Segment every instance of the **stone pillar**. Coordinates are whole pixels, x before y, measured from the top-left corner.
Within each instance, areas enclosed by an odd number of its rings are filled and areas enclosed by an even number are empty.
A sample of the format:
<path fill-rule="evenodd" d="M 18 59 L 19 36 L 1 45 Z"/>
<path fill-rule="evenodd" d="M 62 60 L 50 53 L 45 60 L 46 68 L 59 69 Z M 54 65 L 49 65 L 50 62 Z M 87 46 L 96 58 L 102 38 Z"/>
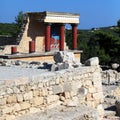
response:
<path fill-rule="evenodd" d="M 50 23 L 46 23 L 48 24 L 44 24 L 46 25 L 45 28 L 45 50 L 46 52 L 50 51 L 50 39 L 51 31 L 51 27 Z"/>
<path fill-rule="evenodd" d="M 17 52 L 17 48 L 18 47 L 14 46 L 12 47 L 11 48 L 11 54 L 16 54 Z"/>
<path fill-rule="evenodd" d="M 35 51 L 35 42 L 34 41 L 30 41 L 29 44 L 29 53 L 34 53 Z"/>
<path fill-rule="evenodd" d="M 72 24 L 72 49 L 75 50 L 77 49 L 77 24 Z"/>
<path fill-rule="evenodd" d="M 60 38 L 59 49 L 60 51 L 64 51 L 64 44 L 65 32 L 65 26 L 66 25 L 62 24 L 60 26 Z"/>

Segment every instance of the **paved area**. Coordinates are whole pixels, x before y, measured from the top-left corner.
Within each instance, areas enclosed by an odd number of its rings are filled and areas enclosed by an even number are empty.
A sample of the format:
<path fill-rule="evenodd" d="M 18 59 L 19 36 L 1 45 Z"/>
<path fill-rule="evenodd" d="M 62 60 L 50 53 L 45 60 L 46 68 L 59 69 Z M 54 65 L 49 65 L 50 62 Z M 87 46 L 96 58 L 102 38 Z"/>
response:
<path fill-rule="evenodd" d="M 0 80 L 6 80 L 10 79 L 8 80 L 13 79 L 20 77 L 30 77 L 34 75 L 38 75 L 43 73 L 47 71 L 48 70 L 41 69 L 27 68 L 16 67 L 12 67 L 0 66 Z"/>

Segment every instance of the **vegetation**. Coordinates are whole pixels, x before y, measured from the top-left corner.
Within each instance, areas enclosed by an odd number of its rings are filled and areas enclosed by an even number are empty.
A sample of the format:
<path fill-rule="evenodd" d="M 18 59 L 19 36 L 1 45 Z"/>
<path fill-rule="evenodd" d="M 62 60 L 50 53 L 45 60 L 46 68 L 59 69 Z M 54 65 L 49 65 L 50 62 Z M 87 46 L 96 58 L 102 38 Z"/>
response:
<path fill-rule="evenodd" d="M 13 23 L 0 23 L 0 36 L 4 36 L 17 37 L 17 36 L 20 31 L 21 26 L 22 26 L 23 12 L 22 11 L 20 12 L 19 13 L 15 18 L 15 22 Z"/>
<path fill-rule="evenodd" d="M 120 63 L 120 57 L 119 53 L 120 49 L 120 19 L 117 26 L 107 27 L 96 29 L 92 28 L 91 30 L 79 30 L 78 33 L 78 46 L 77 46 L 79 50 L 83 50 L 82 58 L 82 62 L 83 62 L 87 59 L 91 57 L 93 57 L 98 56 L 100 60 L 100 64 L 105 65 L 109 65 L 111 63 L 115 62 Z M 71 49 L 71 32 L 72 31 L 68 30 L 65 32 L 67 33 L 66 37 L 67 43 Z"/>

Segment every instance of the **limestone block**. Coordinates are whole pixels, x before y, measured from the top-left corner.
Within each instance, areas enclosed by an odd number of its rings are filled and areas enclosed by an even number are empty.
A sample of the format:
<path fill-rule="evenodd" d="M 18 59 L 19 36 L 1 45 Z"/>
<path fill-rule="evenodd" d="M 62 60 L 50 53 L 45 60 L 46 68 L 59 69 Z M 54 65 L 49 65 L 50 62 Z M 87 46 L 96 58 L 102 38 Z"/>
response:
<path fill-rule="evenodd" d="M 97 107 L 98 115 L 102 118 L 104 115 L 104 109 L 102 104 L 99 104 Z"/>
<path fill-rule="evenodd" d="M 31 107 L 30 109 L 30 113 L 35 113 L 40 112 L 40 108 Z"/>
<path fill-rule="evenodd" d="M 120 116 L 120 100 L 116 100 L 115 105 L 116 105 L 116 109 L 119 116 Z"/>
<path fill-rule="evenodd" d="M 90 107 L 95 108 L 95 104 L 94 101 L 87 101 L 87 106 Z"/>
<path fill-rule="evenodd" d="M 22 110 L 21 109 L 20 104 L 17 103 L 13 105 L 13 107 L 14 109 L 13 108 L 14 112 Z"/>
<path fill-rule="evenodd" d="M 5 106 L 2 110 L 3 114 L 11 113 L 12 112 L 14 108 L 9 106 Z"/>
<path fill-rule="evenodd" d="M 7 88 L 7 92 L 8 94 L 12 94 L 13 92 L 14 91 L 10 88 Z"/>
<path fill-rule="evenodd" d="M 78 91 L 79 90 L 72 90 L 70 93 L 71 97 L 76 96 Z"/>
<path fill-rule="evenodd" d="M 92 86 L 88 88 L 88 92 L 91 93 L 95 93 L 96 91 L 95 87 Z"/>
<path fill-rule="evenodd" d="M 23 103 L 20 103 L 21 110 L 24 110 L 30 108 L 30 103 L 26 102 L 21 102 Z"/>
<path fill-rule="evenodd" d="M 67 62 L 66 61 L 69 63 L 72 62 L 75 62 L 75 57 L 73 52 L 59 51 L 60 52 L 56 52 L 54 55 L 54 61 L 57 63 Z"/>
<path fill-rule="evenodd" d="M 86 61 L 85 60 L 85 65 L 88 66 L 95 66 L 99 65 L 99 61 L 98 57 L 93 57 L 91 58 Z"/>
<path fill-rule="evenodd" d="M 6 118 L 6 120 L 15 120 L 15 115 L 7 115 Z"/>
<path fill-rule="evenodd" d="M 22 102 L 23 100 L 23 96 L 24 95 L 20 94 L 15 95 L 17 96 L 17 100 L 18 102 Z"/>
<path fill-rule="evenodd" d="M 49 104 L 58 100 L 59 100 L 59 96 L 57 95 L 51 95 L 47 97 L 47 103 Z"/>
<path fill-rule="evenodd" d="M 40 95 L 40 91 L 38 90 L 34 90 L 33 92 L 33 96 L 35 96 L 35 97 Z"/>
<path fill-rule="evenodd" d="M 43 97 L 37 97 L 33 98 L 33 105 L 36 106 L 43 104 L 44 100 L 43 102 Z"/>
<path fill-rule="evenodd" d="M 6 100 L 6 102 L 9 104 L 18 102 L 17 101 L 17 97 L 14 95 L 10 96 L 8 96 Z"/>
<path fill-rule="evenodd" d="M 103 92 L 98 92 L 100 93 L 93 93 L 93 96 L 94 100 L 99 101 L 101 101 L 102 103 L 103 99 Z"/>
<path fill-rule="evenodd" d="M 70 83 L 65 83 L 63 86 L 63 90 L 64 92 L 68 92 L 72 91 L 72 87 Z"/>
<path fill-rule="evenodd" d="M 86 80 L 85 83 L 86 86 L 91 87 L 92 85 L 92 80 Z"/>
<path fill-rule="evenodd" d="M 15 93 L 17 93 L 15 94 L 20 93 L 20 91 L 17 87 L 13 87 L 14 94 Z"/>
<path fill-rule="evenodd" d="M 20 90 L 21 92 L 25 91 L 25 86 L 24 85 L 20 85 Z"/>
<path fill-rule="evenodd" d="M 56 85 L 52 87 L 53 94 L 56 94 L 64 92 L 63 91 L 63 89 L 61 85 Z"/>
<path fill-rule="evenodd" d="M 38 85 L 39 88 L 43 88 L 43 83 L 40 82 Z"/>
<path fill-rule="evenodd" d="M 69 107 L 74 107 L 78 106 L 79 102 L 77 97 L 75 97 L 72 99 L 66 100 L 66 106 Z"/>
<path fill-rule="evenodd" d="M 86 97 L 87 102 L 88 101 L 92 101 L 93 99 L 93 98 L 92 94 L 88 93 Z"/>
<path fill-rule="evenodd" d="M 82 84 L 82 82 L 80 81 L 75 81 L 77 80 L 73 81 L 72 81 L 71 85 L 72 91 L 76 90 L 80 88 L 81 88 Z"/>
<path fill-rule="evenodd" d="M 64 92 L 64 95 L 63 96 L 67 99 L 68 99 L 72 96 L 70 96 L 70 92 Z"/>
<path fill-rule="evenodd" d="M 1 107 L 2 105 L 6 105 L 6 98 L 2 98 L 1 97 L 0 102 Z"/>
<path fill-rule="evenodd" d="M 55 83 L 57 86 L 60 82 L 59 77 L 57 77 L 55 81 Z"/>
<path fill-rule="evenodd" d="M 58 108 L 61 104 L 61 101 L 57 101 L 55 102 L 54 102 L 46 107 L 48 108 L 46 109 L 51 109 L 57 107 L 58 105 Z"/>
<path fill-rule="evenodd" d="M 31 91 L 29 92 L 24 94 L 24 100 L 31 100 L 33 97 L 33 92 Z"/>
<path fill-rule="evenodd" d="M 41 95 L 43 96 L 47 96 L 48 94 L 48 90 L 44 88 L 43 90 L 42 88 Z"/>

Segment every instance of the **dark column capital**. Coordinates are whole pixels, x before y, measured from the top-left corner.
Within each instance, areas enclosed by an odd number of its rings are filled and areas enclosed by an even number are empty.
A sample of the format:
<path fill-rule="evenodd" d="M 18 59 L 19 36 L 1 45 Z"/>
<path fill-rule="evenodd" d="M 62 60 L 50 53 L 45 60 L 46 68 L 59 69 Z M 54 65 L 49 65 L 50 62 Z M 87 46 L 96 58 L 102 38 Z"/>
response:
<path fill-rule="evenodd" d="M 72 23 L 71 26 L 73 27 L 77 27 L 79 25 L 75 23 Z"/>

